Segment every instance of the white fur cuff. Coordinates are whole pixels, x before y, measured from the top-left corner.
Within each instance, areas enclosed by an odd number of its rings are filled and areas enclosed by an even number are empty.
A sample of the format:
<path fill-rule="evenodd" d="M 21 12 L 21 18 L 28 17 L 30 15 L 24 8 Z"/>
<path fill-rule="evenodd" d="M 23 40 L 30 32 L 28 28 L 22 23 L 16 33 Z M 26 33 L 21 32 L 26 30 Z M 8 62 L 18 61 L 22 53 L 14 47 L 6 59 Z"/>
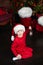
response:
<path fill-rule="evenodd" d="M 17 57 L 13 57 L 12 60 L 14 61 L 19 59 Z"/>

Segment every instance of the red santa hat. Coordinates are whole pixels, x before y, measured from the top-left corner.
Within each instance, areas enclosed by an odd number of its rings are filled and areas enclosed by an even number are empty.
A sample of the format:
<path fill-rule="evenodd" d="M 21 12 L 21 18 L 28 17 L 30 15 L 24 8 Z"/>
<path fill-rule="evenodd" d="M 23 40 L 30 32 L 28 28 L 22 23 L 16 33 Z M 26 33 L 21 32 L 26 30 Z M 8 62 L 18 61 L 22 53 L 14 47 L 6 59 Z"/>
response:
<path fill-rule="evenodd" d="M 32 15 L 32 9 L 29 7 L 22 7 L 22 8 L 18 10 L 18 13 L 21 18 L 25 18 L 33 16 Z"/>
<path fill-rule="evenodd" d="M 43 16 L 40 16 L 38 19 L 38 25 L 39 23 L 42 27 L 43 25 Z"/>
<path fill-rule="evenodd" d="M 21 24 L 17 24 L 13 29 L 16 35 L 19 30 L 23 30 L 25 33 L 25 26 Z"/>
<path fill-rule="evenodd" d="M 25 26 L 21 24 L 16 24 L 18 25 L 15 25 L 12 31 L 12 33 L 11 40 L 14 41 L 14 32 L 16 35 L 19 30 L 23 30 L 25 33 Z"/>
<path fill-rule="evenodd" d="M 36 30 L 41 31 L 42 33 L 43 29 L 43 16 L 40 16 L 38 19 L 38 24 L 36 26 Z"/>
<path fill-rule="evenodd" d="M 21 23 L 26 27 L 30 26 L 31 24 L 31 22 L 32 10 L 30 7 L 22 7 L 22 8 L 18 10 L 18 15 L 19 15 L 21 19 Z"/>

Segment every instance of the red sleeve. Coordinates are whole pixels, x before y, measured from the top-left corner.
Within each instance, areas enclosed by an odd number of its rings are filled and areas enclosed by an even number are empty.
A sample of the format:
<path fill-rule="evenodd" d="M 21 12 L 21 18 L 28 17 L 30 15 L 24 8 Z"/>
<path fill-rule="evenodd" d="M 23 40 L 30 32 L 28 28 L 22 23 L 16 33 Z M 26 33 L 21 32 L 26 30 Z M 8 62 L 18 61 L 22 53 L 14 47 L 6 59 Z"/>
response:
<path fill-rule="evenodd" d="M 17 56 L 17 54 L 18 54 L 16 50 L 17 46 L 17 41 L 16 43 L 15 39 L 11 46 L 11 49 L 14 55 Z"/>
<path fill-rule="evenodd" d="M 27 34 L 28 34 L 30 30 L 29 29 L 28 27 L 25 32 Z"/>

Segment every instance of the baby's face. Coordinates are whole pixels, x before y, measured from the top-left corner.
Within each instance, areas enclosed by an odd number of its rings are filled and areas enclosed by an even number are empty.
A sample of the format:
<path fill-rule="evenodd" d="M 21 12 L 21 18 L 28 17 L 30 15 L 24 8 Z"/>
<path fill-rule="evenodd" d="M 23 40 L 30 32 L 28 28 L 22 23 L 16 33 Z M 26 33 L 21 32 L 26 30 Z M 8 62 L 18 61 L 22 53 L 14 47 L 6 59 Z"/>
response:
<path fill-rule="evenodd" d="M 23 30 L 19 30 L 17 33 L 18 37 L 22 37 L 24 32 Z"/>

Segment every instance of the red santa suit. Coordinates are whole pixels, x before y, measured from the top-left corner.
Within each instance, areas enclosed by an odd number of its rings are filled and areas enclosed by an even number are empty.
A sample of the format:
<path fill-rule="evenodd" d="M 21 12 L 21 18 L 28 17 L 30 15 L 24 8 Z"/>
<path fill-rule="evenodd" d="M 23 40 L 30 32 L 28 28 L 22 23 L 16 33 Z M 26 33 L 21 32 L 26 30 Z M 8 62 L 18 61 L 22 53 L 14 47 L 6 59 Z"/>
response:
<path fill-rule="evenodd" d="M 29 7 L 22 7 L 22 8 L 18 10 L 18 15 L 20 16 L 21 20 L 20 22 L 26 27 L 32 26 L 31 25 L 32 18 L 31 20 L 32 13 L 32 9 Z"/>
<path fill-rule="evenodd" d="M 40 32 L 43 32 L 43 16 L 41 16 L 38 18 L 38 22 L 36 26 L 36 30 Z"/>
<path fill-rule="evenodd" d="M 15 34 L 17 31 L 18 30 L 22 30 L 23 28 L 24 32 L 23 37 L 19 38 L 20 37 L 16 36 L 11 46 L 12 53 L 16 56 L 19 54 L 21 55 L 22 59 L 28 58 L 32 57 L 33 53 L 32 54 L 33 50 L 33 49 L 29 47 L 26 46 L 26 42 L 25 39 L 26 41 L 26 36 L 27 32 L 25 32 L 25 27 L 24 29 L 21 25 L 21 27 L 17 27 L 16 30 Z M 16 27 L 12 28 L 14 29 Z M 13 31 L 14 31 L 15 30 L 13 30 Z"/>

